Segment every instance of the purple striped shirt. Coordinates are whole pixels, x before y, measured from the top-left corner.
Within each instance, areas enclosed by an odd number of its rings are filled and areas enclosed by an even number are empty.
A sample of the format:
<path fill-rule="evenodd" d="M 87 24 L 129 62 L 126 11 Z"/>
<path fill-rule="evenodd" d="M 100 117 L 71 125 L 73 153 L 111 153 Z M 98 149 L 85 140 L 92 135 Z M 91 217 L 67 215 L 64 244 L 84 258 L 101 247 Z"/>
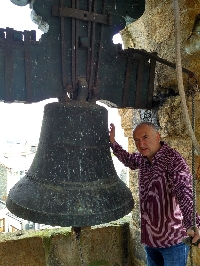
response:
<path fill-rule="evenodd" d="M 192 225 L 193 202 L 192 195 L 192 177 L 188 165 L 180 154 L 165 143 L 162 142 L 162 147 L 155 155 L 152 160 L 152 164 L 149 163 L 148 159 L 137 152 L 137 153 L 130 154 L 126 151 L 115 141 L 111 146 L 113 152 L 124 165 L 132 170 L 139 169 L 139 174 L 138 178 L 139 186 L 139 193 L 141 217 L 141 242 L 146 245 L 152 247 L 168 247 L 180 243 L 183 237 L 187 236 L 186 229 L 189 229 Z M 198 227 L 200 224 L 200 218 L 196 213 Z"/>

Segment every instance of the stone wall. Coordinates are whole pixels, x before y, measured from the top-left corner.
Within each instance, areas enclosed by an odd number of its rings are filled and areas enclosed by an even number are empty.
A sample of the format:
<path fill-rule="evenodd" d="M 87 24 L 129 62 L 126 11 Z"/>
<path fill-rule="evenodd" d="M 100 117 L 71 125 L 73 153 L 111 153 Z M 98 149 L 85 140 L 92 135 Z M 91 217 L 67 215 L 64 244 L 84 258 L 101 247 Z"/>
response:
<path fill-rule="evenodd" d="M 121 33 L 125 48 L 131 47 L 132 48 L 143 49 L 152 52 L 157 52 L 158 56 L 175 64 L 175 41 L 174 18 L 173 1 L 171 0 L 160 1 L 152 0 L 146 0 L 146 5 L 144 14 L 135 22 L 127 26 Z M 186 43 L 191 33 L 196 16 L 200 13 L 200 2 L 195 0 L 180 0 L 179 3 L 180 7 L 181 25 L 181 42 L 182 62 L 183 66 L 191 71 L 195 72 L 198 80 L 200 76 L 200 66 L 199 53 L 191 54 L 186 54 L 185 47 Z M 177 91 L 176 73 L 174 69 L 161 64 L 157 64 L 156 73 L 157 71 L 157 88 L 172 88 Z M 184 75 L 185 84 L 187 84 L 187 75 Z"/>
<path fill-rule="evenodd" d="M 133 266 L 138 264 L 132 264 L 130 255 L 129 226 L 129 219 L 128 217 L 112 223 L 90 228 L 86 228 L 81 231 L 80 242 L 76 240 L 76 234 L 69 228 L 57 228 L 46 230 L 48 229 L 37 231 L 19 231 L 12 234 L 8 233 L 0 235 L 0 266 L 77 266 L 81 265 L 94 266 Z"/>

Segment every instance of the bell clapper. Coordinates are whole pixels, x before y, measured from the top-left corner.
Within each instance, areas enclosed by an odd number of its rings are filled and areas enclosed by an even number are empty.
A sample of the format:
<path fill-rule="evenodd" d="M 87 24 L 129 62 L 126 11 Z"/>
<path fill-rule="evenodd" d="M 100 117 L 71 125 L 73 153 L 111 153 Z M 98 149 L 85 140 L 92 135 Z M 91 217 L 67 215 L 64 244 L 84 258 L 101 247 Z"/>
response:
<path fill-rule="evenodd" d="M 84 266 L 82 251 L 81 244 L 80 245 L 81 230 L 83 228 L 79 227 L 72 227 L 72 229 L 75 234 L 75 238 L 77 242 L 79 250 L 79 254 L 81 262 L 81 266 Z"/>
<path fill-rule="evenodd" d="M 59 102 L 66 102 L 70 101 L 69 95 L 67 93 L 63 93 L 63 95 L 62 95 L 58 98 Z"/>
<path fill-rule="evenodd" d="M 76 240 L 79 240 L 80 239 L 81 231 L 81 227 L 72 227 L 72 233 L 73 231 L 76 235 Z"/>

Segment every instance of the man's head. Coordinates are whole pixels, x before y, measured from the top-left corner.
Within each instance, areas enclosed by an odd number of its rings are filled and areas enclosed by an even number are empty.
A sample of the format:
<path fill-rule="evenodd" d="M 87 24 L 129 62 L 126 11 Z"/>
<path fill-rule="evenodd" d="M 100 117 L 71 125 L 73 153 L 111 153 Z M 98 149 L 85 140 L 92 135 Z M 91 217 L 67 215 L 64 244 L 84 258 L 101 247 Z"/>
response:
<path fill-rule="evenodd" d="M 153 123 L 149 122 L 143 122 L 139 124 L 138 124 L 134 130 L 133 131 L 133 136 L 136 146 L 138 150 L 142 155 L 147 157 L 151 163 L 153 157 L 161 147 L 160 140 L 160 135 L 156 127 Z"/>

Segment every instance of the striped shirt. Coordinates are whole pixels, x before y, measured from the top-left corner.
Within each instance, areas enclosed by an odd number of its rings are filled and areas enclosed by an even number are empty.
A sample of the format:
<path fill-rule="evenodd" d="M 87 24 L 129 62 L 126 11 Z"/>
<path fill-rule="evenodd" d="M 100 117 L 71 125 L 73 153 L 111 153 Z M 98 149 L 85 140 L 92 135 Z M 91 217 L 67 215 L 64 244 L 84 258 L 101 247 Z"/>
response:
<path fill-rule="evenodd" d="M 176 151 L 163 142 L 161 142 L 162 146 L 152 159 L 152 164 L 149 163 L 148 159 L 140 154 L 139 152 L 131 154 L 124 150 L 122 148 L 116 141 L 111 146 L 113 152 L 124 165 L 132 170 L 139 169 L 139 174 L 138 178 L 139 186 L 139 193 L 141 217 L 141 242 L 150 247 L 168 247 L 180 243 L 183 238 L 187 236 L 186 229 L 189 229 L 192 225 L 193 210 L 192 187 L 192 178 L 189 167 L 181 155 Z M 196 213 L 196 218 L 197 226 L 200 226 L 200 218 Z"/>

